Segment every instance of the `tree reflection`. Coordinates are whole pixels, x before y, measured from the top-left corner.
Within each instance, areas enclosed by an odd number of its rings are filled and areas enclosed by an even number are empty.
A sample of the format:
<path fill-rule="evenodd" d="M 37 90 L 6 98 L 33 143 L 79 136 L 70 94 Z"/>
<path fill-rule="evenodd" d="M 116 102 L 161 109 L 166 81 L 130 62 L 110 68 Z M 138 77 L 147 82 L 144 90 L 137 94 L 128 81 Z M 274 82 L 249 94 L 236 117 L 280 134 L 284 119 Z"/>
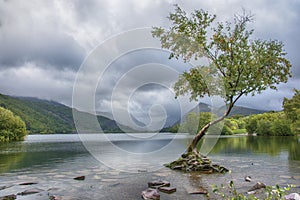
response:
<path fill-rule="evenodd" d="M 213 154 L 222 153 L 250 153 L 248 152 L 257 153 L 265 153 L 272 156 L 277 156 L 283 152 L 288 152 L 290 160 L 300 160 L 300 147 L 299 149 L 300 144 L 299 137 L 292 137 L 284 136 L 286 137 L 272 136 L 268 137 L 258 136 L 247 136 L 243 137 L 238 137 L 220 138 L 211 153 Z"/>

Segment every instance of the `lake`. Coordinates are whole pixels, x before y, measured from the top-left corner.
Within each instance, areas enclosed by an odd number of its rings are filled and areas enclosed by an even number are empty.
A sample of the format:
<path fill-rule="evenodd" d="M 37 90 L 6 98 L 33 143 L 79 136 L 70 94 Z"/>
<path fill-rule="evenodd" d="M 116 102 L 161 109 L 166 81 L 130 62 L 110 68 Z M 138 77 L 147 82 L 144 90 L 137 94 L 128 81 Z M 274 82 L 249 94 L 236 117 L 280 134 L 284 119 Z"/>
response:
<path fill-rule="evenodd" d="M 126 137 L 122 134 L 114 134 L 102 135 L 88 134 L 85 138 L 81 138 L 77 135 L 31 135 L 23 142 L 17 142 L 6 144 L 0 144 L 0 196 L 18 193 L 31 188 L 38 188 L 44 191 L 36 195 L 18 196 L 18 199 L 49 199 L 48 194 L 58 195 L 65 199 L 140 199 L 141 192 L 147 188 L 147 182 L 158 179 L 163 179 L 171 182 L 172 186 L 177 187 L 177 192 L 170 194 L 161 194 L 161 199 L 206 199 L 200 195 L 189 195 L 187 191 L 189 187 L 203 187 L 210 190 L 212 184 L 219 184 L 234 180 L 238 190 L 242 192 L 246 191 L 258 181 L 263 182 L 268 185 L 278 184 L 282 186 L 289 184 L 300 185 L 300 137 L 266 137 L 244 136 L 221 136 L 208 156 L 213 162 L 218 163 L 230 169 L 232 173 L 222 174 L 212 174 L 184 173 L 167 169 L 161 164 L 171 161 L 182 153 L 191 137 L 183 135 L 175 138 L 173 134 L 162 134 L 153 140 L 145 140 L 140 137 Z M 72 179 L 78 176 L 85 176 L 85 181 L 79 181 Z M 244 182 L 244 176 L 252 176 L 252 182 Z M 36 185 L 17 185 L 26 182 L 36 182 Z M 1 186 L 12 186 L 2 190 Z"/>

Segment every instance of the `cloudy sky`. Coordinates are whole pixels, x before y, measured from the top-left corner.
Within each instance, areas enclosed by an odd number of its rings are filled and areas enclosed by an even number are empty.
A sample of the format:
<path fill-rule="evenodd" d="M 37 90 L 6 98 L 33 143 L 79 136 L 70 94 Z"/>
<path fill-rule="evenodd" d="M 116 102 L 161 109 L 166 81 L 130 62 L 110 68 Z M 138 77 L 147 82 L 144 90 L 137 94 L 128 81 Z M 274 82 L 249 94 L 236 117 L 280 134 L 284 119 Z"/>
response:
<path fill-rule="evenodd" d="M 173 4 L 178 4 L 187 11 L 191 11 L 195 9 L 204 9 L 217 15 L 217 21 L 231 20 L 234 14 L 244 9 L 249 10 L 254 14 L 255 22 L 251 25 L 255 30 L 254 37 L 265 39 L 277 39 L 283 41 L 289 58 L 292 63 L 293 78 L 286 84 L 280 85 L 278 92 L 268 90 L 255 97 L 241 99 L 239 105 L 267 110 L 280 110 L 283 97 L 292 97 L 294 87 L 300 89 L 300 58 L 298 49 L 300 45 L 300 0 L 211 0 L 204 1 L 186 0 L 182 1 L 170 0 L 56 0 L 49 1 L 31 0 L 26 1 L 18 0 L 0 0 L 0 93 L 18 96 L 30 96 L 57 101 L 72 106 L 72 94 L 74 82 L 78 71 L 84 60 L 100 45 L 113 36 L 129 30 L 144 27 L 162 26 L 166 27 L 170 25 L 166 17 L 174 9 Z M 143 65 L 154 62 L 166 65 L 172 65 L 176 68 L 182 64 L 167 60 L 167 53 L 147 51 L 142 54 L 133 53 L 125 58 L 117 59 L 105 73 L 105 87 L 98 86 L 96 97 L 96 108 L 102 112 L 110 112 L 111 101 L 111 94 L 118 79 L 128 72 L 130 66 Z M 131 93 L 131 104 L 127 108 L 133 113 L 141 113 L 150 108 L 153 103 L 167 106 L 170 111 L 179 106 L 173 101 L 173 92 L 151 84 L 135 89 L 135 93 Z M 165 76 L 158 76 L 159 73 L 148 73 L 145 77 L 159 77 L 163 80 Z M 133 90 L 134 87 L 125 84 L 120 91 Z M 123 107 L 120 101 L 116 106 Z M 166 85 L 170 84 L 174 80 L 170 80 Z M 122 99 L 120 94 L 118 100 Z"/>

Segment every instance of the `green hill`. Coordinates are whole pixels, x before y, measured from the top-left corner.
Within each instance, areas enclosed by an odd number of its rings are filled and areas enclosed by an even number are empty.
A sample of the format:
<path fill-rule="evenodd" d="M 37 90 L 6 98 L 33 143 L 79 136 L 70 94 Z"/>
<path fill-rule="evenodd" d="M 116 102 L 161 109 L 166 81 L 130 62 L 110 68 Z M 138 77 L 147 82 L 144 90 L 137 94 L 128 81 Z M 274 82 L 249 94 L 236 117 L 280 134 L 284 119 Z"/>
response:
<path fill-rule="evenodd" d="M 30 134 L 41 134 L 64 133 L 72 133 L 76 132 L 75 126 L 73 120 L 72 109 L 69 107 L 59 103 L 53 101 L 43 100 L 35 98 L 25 97 L 14 97 L 0 94 L 0 106 L 8 109 L 23 119 Z M 115 121 L 105 117 L 101 116 L 97 116 L 99 122 L 104 132 L 122 132 Z"/>

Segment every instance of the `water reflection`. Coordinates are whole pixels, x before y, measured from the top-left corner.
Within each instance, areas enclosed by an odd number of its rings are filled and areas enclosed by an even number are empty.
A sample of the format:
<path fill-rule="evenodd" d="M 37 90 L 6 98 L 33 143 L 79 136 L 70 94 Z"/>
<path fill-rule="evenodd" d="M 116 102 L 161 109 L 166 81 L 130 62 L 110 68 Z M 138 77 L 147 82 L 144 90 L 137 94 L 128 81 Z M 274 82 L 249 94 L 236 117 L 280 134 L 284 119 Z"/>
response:
<path fill-rule="evenodd" d="M 67 141 L 59 142 L 55 141 L 45 142 L 40 142 L 40 140 L 29 140 L 24 143 L 20 142 L 5 144 L 0 144 L 0 173 L 10 172 L 18 170 L 33 170 L 36 168 L 54 168 L 63 163 L 67 167 L 83 167 L 89 162 L 95 162 L 80 141 L 66 142 Z M 209 156 L 219 156 L 230 160 L 229 156 L 237 155 L 245 159 L 252 159 L 261 155 L 266 157 L 259 157 L 264 160 L 270 157 L 280 158 L 282 162 L 286 162 L 289 167 L 293 168 L 293 171 L 298 170 L 297 166 L 300 160 L 300 142 L 298 137 L 259 137 L 235 136 L 231 137 L 221 137 Z M 132 150 L 138 147 L 146 147 L 145 143 L 141 141 L 141 143 L 120 140 L 116 142 L 121 147 Z M 168 162 L 173 157 L 172 152 L 166 152 L 158 158 L 152 159 L 161 164 Z M 174 148 L 181 149 L 183 153 L 190 139 L 186 138 L 184 139 L 178 139 L 175 144 Z M 103 144 L 99 153 L 106 154 L 107 157 L 112 159 L 118 157 L 115 152 L 105 149 L 105 144 Z M 148 143 L 153 147 L 163 144 L 169 140 L 163 140 L 156 143 Z M 41 136 L 41 138 L 47 139 L 47 136 Z M 161 161 L 157 161 L 154 159 L 160 159 Z M 51 136 L 52 138 L 56 136 Z"/>
<path fill-rule="evenodd" d="M 34 168 L 44 167 L 51 168 L 55 167 L 58 163 L 67 162 L 71 161 L 71 160 L 84 155 L 88 155 L 88 153 L 80 142 L 62 142 L 58 143 L 54 142 L 46 143 L 48 142 L 40 143 L 24 143 L 18 142 L 16 143 L 4 144 L 0 144 L 0 173 L 8 172 L 20 169 L 29 169 L 34 170 Z"/>
<path fill-rule="evenodd" d="M 300 160 L 300 147 L 299 149 L 300 143 L 297 137 L 262 137 L 250 136 L 246 137 L 244 136 L 242 137 L 227 137 L 220 139 L 215 147 L 211 153 L 213 154 L 224 153 L 233 153 L 246 154 L 250 153 L 263 154 L 267 154 L 271 156 L 278 156 L 283 153 L 288 152 L 288 160 Z"/>

